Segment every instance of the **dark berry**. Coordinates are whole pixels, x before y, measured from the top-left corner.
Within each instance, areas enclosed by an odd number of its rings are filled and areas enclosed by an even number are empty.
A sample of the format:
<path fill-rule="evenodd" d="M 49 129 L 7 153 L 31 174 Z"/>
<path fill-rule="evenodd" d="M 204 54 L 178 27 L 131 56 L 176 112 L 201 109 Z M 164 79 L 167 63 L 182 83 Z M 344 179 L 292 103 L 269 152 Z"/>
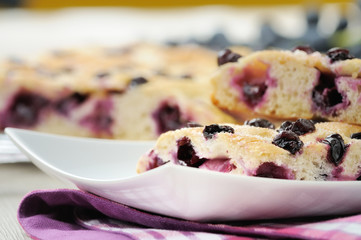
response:
<path fill-rule="evenodd" d="M 129 86 L 131 88 L 133 88 L 139 85 L 140 85 L 144 84 L 148 82 L 148 80 L 143 77 L 138 77 L 134 78 L 130 81 Z"/>
<path fill-rule="evenodd" d="M 2 121 L 2 127 L 12 126 L 17 127 L 31 127 L 37 124 L 41 113 L 50 103 L 50 101 L 44 97 L 30 92 L 20 92 L 16 95 L 15 95 L 5 114 L 4 113 L 4 118 Z"/>
<path fill-rule="evenodd" d="M 191 140 L 187 137 L 183 137 L 177 141 L 178 150 L 177 155 L 177 157 L 179 160 L 188 161 L 192 158 L 194 154 L 194 150 L 192 145 L 191 144 Z"/>
<path fill-rule="evenodd" d="M 360 181 L 361 181 L 361 175 L 355 180 Z"/>
<path fill-rule="evenodd" d="M 265 119 L 257 118 L 253 119 L 252 119 L 244 122 L 244 125 L 248 125 L 251 126 L 264 128 L 275 129 L 275 125 L 269 121 Z"/>
<path fill-rule="evenodd" d="M 323 140 L 321 142 L 329 145 L 328 155 L 327 153 L 327 159 L 331 162 L 336 166 L 338 166 L 342 161 L 346 148 L 346 147 L 342 138 L 342 136 L 336 133 L 337 134 L 334 134 L 330 135 Z"/>
<path fill-rule="evenodd" d="M 315 126 L 312 120 L 302 119 L 298 119 L 298 120 L 294 122 L 286 121 L 281 124 L 279 131 L 283 131 L 284 130 L 293 132 L 300 136 L 305 134 L 311 132 L 315 131 Z"/>
<path fill-rule="evenodd" d="M 267 89 L 267 85 L 264 83 L 252 83 L 245 82 L 243 85 L 243 95 L 245 99 L 246 104 L 252 107 L 256 106 L 262 99 Z"/>
<path fill-rule="evenodd" d="M 233 52 L 229 49 L 224 49 L 218 53 L 218 57 L 217 60 L 218 66 L 220 66 L 229 62 L 237 62 L 241 55 L 238 54 Z"/>
<path fill-rule="evenodd" d="M 177 157 L 180 164 L 192 167 L 198 167 L 205 162 L 205 159 L 201 159 L 197 156 L 189 138 L 187 137 L 183 137 L 177 141 L 178 150 L 177 153 Z"/>
<path fill-rule="evenodd" d="M 292 51 L 294 51 L 298 50 L 306 52 L 307 54 L 311 54 L 311 53 L 315 52 L 315 50 L 309 46 L 298 46 L 294 47 Z"/>
<path fill-rule="evenodd" d="M 327 56 L 330 58 L 331 62 L 332 63 L 338 61 L 346 60 L 349 59 L 353 59 L 354 57 L 349 52 L 349 50 L 341 48 L 336 48 L 338 47 L 334 48 L 333 48 L 327 51 Z"/>
<path fill-rule="evenodd" d="M 351 134 L 351 138 L 354 139 L 361 139 L 361 132 L 357 132 L 359 133 L 355 133 Z"/>
<path fill-rule="evenodd" d="M 73 94 L 58 101 L 54 104 L 54 107 L 56 111 L 62 114 L 67 115 L 71 109 L 76 107 L 80 105 L 85 102 L 88 98 L 88 94 L 74 93 Z"/>
<path fill-rule="evenodd" d="M 271 178 L 284 179 L 288 179 L 289 177 L 288 171 L 283 167 L 282 166 L 278 166 L 272 162 L 265 162 L 260 165 L 256 171 L 256 172 L 255 176 L 262 177 Z"/>
<path fill-rule="evenodd" d="M 204 126 L 200 124 L 195 122 L 188 122 L 187 125 L 188 128 L 198 127 L 202 127 Z"/>
<path fill-rule="evenodd" d="M 320 75 L 319 80 L 312 92 L 312 97 L 313 103 L 316 108 L 316 109 L 321 110 L 326 114 L 328 114 L 337 115 L 336 111 L 333 107 L 338 104 L 342 103 L 346 101 L 339 91 L 338 93 L 338 91 L 335 82 L 335 76 L 332 74 L 322 73 L 321 71 Z"/>
<path fill-rule="evenodd" d="M 211 125 L 205 126 L 204 131 L 203 129 L 203 134 L 206 139 L 210 139 L 213 138 L 216 133 L 225 132 L 232 133 L 232 134 L 234 133 L 234 129 L 232 127 L 224 125 L 212 124 Z"/>
<path fill-rule="evenodd" d="M 280 127 L 277 131 L 279 132 L 285 130 L 289 130 L 292 126 L 293 122 L 289 121 L 287 121 L 283 122 L 280 126 Z"/>
<path fill-rule="evenodd" d="M 319 123 L 326 122 L 330 121 L 328 119 L 317 116 L 316 116 L 312 118 L 312 121 L 315 123 Z"/>
<path fill-rule="evenodd" d="M 153 169 L 165 164 L 166 163 L 170 162 L 168 161 L 164 162 L 159 156 L 155 154 L 154 150 L 152 150 L 149 154 L 150 161 L 148 163 L 147 170 Z"/>
<path fill-rule="evenodd" d="M 294 122 L 292 127 L 290 130 L 300 136 L 301 135 L 315 131 L 315 125 L 312 120 L 304 119 L 298 119 L 298 120 Z"/>
<path fill-rule="evenodd" d="M 261 102 L 269 86 L 265 83 L 271 82 L 268 72 L 269 72 L 269 65 L 266 64 L 260 61 L 255 62 L 244 67 L 241 74 L 237 74 L 232 80 L 232 82 L 235 86 L 240 92 L 240 96 L 244 102 L 248 107 L 253 108 Z"/>
<path fill-rule="evenodd" d="M 112 117 L 111 116 L 112 103 L 111 102 L 106 100 L 102 100 L 102 101 L 97 102 L 94 107 L 93 112 L 87 116 L 84 117 L 80 122 L 80 123 L 85 125 L 87 126 L 95 132 L 100 133 L 104 132 L 110 134 L 111 130 L 111 127 L 114 121 Z"/>
<path fill-rule="evenodd" d="M 159 107 L 153 114 L 153 117 L 156 123 L 158 134 L 159 134 L 172 130 L 178 129 L 186 126 L 187 122 L 188 122 L 192 121 L 183 116 L 178 106 L 175 104 L 164 102 Z"/>
<path fill-rule="evenodd" d="M 292 154 L 294 154 L 300 150 L 303 146 L 303 143 L 298 136 L 298 135 L 290 131 L 281 131 L 280 133 L 276 135 L 272 142 L 272 144 L 273 144 L 288 151 Z"/>

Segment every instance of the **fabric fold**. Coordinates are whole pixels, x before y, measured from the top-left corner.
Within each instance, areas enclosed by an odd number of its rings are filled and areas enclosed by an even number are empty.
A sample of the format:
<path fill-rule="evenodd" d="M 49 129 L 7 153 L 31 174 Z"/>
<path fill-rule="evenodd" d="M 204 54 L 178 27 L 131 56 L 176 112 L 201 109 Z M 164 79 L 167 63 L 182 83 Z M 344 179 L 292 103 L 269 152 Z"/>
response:
<path fill-rule="evenodd" d="M 338 217 L 324 217 L 280 220 L 248 221 L 217 223 L 206 223 L 190 221 L 163 216 L 138 210 L 80 190 L 66 189 L 59 189 L 55 190 L 41 190 L 32 192 L 25 196 L 18 209 L 18 221 L 28 235 L 34 239 L 122 239 L 230 239 L 238 240 L 260 238 L 295 239 L 361 239 L 361 215 Z"/>

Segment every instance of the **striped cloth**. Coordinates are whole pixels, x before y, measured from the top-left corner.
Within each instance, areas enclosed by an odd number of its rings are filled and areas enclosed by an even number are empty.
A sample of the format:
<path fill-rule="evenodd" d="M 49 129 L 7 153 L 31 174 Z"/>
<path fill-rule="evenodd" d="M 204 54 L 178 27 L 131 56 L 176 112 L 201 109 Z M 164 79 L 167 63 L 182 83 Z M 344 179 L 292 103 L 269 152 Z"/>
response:
<path fill-rule="evenodd" d="M 247 221 L 220 223 L 205 223 L 182 220 L 145 212 L 78 190 L 59 189 L 57 190 L 44 190 L 31 192 L 24 198 L 19 207 L 18 214 L 19 222 L 28 235 L 34 239 L 100 239 L 104 240 L 123 239 L 129 239 L 136 240 L 140 239 L 151 240 L 167 239 L 174 240 L 233 240 L 256 239 L 323 239 L 348 240 L 361 239 L 361 215 L 330 217 L 324 217 L 280 220 Z"/>
<path fill-rule="evenodd" d="M 8 163 L 23 162 L 27 162 L 29 161 L 26 156 L 22 153 L 20 151 L 11 141 L 7 136 L 7 135 L 0 133 L 0 163 Z"/>

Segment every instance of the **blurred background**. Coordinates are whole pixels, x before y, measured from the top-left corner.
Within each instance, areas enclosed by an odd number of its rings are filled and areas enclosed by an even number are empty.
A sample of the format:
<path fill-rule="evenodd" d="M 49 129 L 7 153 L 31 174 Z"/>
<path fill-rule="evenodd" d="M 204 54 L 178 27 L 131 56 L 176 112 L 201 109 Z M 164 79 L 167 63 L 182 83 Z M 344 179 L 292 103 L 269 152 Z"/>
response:
<path fill-rule="evenodd" d="M 290 49 L 298 45 L 308 45 L 319 51 L 325 51 L 333 47 L 347 47 L 353 55 L 361 57 L 361 14 L 360 9 L 361 1 L 263 1 L 259 0 L 249 1 L 208 1 L 204 0 L 170 1 L 155 0 L 151 1 L 79 0 L 70 1 L 26 0 L 0 0 L 0 25 L 1 37 L 0 56 L 21 55 L 30 55 L 50 49 L 58 48 L 97 45 L 118 45 L 138 41 L 149 41 L 170 44 L 196 43 L 217 50 L 233 45 L 244 45 L 256 50 L 267 48 L 283 48 Z"/>

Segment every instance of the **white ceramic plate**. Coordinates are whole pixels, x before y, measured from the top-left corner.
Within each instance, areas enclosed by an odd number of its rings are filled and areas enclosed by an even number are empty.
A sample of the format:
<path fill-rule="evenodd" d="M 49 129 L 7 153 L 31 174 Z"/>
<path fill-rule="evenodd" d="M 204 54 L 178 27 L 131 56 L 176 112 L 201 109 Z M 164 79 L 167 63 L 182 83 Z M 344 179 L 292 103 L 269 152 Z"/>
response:
<path fill-rule="evenodd" d="M 155 142 L 146 142 L 103 140 L 69 137 L 46 134 L 23 130 L 7 128 L 5 132 L 24 153 L 29 157 L 31 161 L 48 174 L 56 176 L 71 182 L 81 189 L 132 207 L 169 216 L 191 220 L 203 221 L 244 220 L 328 215 L 361 212 L 361 182 L 354 181 L 342 182 L 317 182 L 273 179 L 256 177 L 238 176 L 198 169 L 167 164 L 155 169 L 139 175 L 135 173 L 135 168 L 138 157 L 150 148 Z"/>

